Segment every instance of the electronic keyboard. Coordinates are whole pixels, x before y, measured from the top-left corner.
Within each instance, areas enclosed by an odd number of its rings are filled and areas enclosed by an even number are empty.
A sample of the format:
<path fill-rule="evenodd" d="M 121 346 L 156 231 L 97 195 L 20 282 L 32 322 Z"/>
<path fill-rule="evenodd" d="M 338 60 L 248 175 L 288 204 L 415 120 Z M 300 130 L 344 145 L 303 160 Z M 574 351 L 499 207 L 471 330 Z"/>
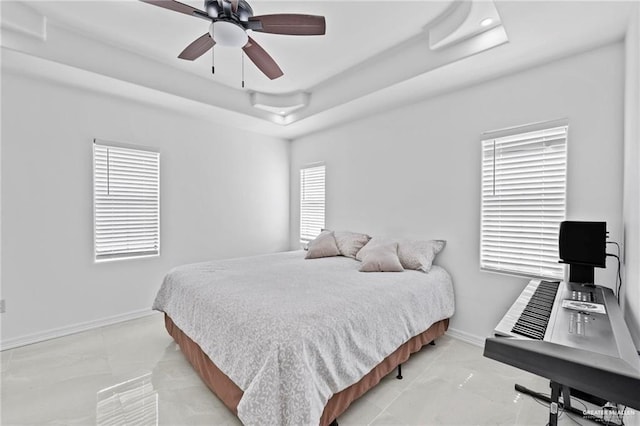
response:
<path fill-rule="evenodd" d="M 558 414 L 553 412 L 553 401 L 557 405 L 560 391 L 569 405 L 568 391 L 572 388 L 611 402 L 622 404 L 640 410 L 640 359 L 612 290 L 605 287 L 553 281 L 531 280 L 496 327 L 492 337 L 486 339 L 484 351 L 485 356 L 547 378 L 551 381 L 552 397 L 550 424 L 554 424 Z"/>

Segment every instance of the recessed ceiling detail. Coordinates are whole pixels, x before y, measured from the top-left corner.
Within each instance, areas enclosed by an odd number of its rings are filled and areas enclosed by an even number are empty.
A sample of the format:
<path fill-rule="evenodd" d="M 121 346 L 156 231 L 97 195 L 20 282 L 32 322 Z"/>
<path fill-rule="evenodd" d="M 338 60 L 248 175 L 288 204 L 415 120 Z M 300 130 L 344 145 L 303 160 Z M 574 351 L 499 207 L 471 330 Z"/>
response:
<path fill-rule="evenodd" d="M 434 50 L 441 49 L 475 36 L 501 25 L 500 17 L 493 1 L 476 1 L 466 0 L 464 1 L 456 2 L 444 16 L 431 26 L 427 27 L 430 48 Z"/>
<path fill-rule="evenodd" d="M 0 27 L 9 31 L 42 41 L 47 41 L 47 18 L 31 9 L 25 8 L 18 2 L 2 2 L 1 6 L 2 10 L 1 16 Z"/>
<path fill-rule="evenodd" d="M 250 93 L 251 104 L 256 108 L 283 116 L 287 116 L 293 112 L 301 109 L 308 105 L 310 97 L 310 94 L 301 92 L 290 94 L 268 94 L 257 92 Z"/>
<path fill-rule="evenodd" d="M 255 66 L 243 67 L 241 48 L 220 48 L 215 55 L 216 74 L 211 74 L 212 58 L 195 55 L 210 45 L 207 21 L 135 1 L 112 1 L 25 0 L 0 2 L 2 73 L 8 72 L 185 112 L 219 123 L 286 138 L 293 138 L 420 100 L 611 43 L 622 42 L 635 2 L 590 1 L 570 2 L 521 2 L 493 0 L 394 1 L 391 8 L 388 1 L 356 1 L 250 0 L 261 16 L 304 13 L 326 17 L 326 36 L 302 38 L 251 31 L 248 35 L 271 52 L 286 72 L 282 77 L 272 81 Z M 175 58 L 189 40 L 196 40 L 194 48 L 184 54 L 190 61 Z M 203 10 L 203 0 L 182 0 L 188 9 Z M 371 23 L 388 23 L 384 32 Z"/>

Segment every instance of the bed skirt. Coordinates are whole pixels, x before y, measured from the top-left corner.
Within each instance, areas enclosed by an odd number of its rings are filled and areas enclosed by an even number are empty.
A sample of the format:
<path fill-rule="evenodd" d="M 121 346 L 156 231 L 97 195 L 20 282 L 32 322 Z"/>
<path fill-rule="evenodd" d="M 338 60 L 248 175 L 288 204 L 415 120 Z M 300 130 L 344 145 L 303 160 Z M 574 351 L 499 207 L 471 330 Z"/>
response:
<path fill-rule="evenodd" d="M 359 381 L 343 390 L 333 395 L 326 404 L 320 422 L 321 426 L 327 426 L 347 409 L 350 404 L 380 382 L 381 379 L 407 360 L 411 354 L 418 351 L 424 346 L 444 334 L 448 327 L 449 319 L 445 319 L 433 324 L 430 328 L 406 342 L 374 368 Z M 221 372 L 200 347 L 177 327 L 169 316 L 165 313 L 165 325 L 168 332 L 179 345 L 183 353 L 205 383 L 237 417 L 237 406 L 244 393 L 228 376 Z"/>

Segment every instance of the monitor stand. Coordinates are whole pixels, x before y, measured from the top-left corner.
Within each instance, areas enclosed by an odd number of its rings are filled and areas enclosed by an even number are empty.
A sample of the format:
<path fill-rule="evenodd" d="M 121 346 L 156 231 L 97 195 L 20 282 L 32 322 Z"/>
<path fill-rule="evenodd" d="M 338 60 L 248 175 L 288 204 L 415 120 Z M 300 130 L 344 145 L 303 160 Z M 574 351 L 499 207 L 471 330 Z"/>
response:
<path fill-rule="evenodd" d="M 594 266 L 575 264 L 569 264 L 569 281 L 571 282 L 583 284 L 590 286 L 594 286 Z"/>

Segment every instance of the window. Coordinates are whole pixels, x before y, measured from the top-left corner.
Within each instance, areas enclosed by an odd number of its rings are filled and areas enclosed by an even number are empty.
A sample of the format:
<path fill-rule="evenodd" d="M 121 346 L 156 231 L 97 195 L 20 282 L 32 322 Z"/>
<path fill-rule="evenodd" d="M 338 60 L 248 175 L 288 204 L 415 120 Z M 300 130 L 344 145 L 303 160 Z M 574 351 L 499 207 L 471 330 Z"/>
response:
<path fill-rule="evenodd" d="M 325 225 L 325 165 L 317 165 L 303 168 L 300 171 L 300 242 L 304 244 L 314 239 Z"/>
<path fill-rule="evenodd" d="M 567 125 L 515 134 L 502 134 L 498 137 L 482 141 L 481 260 L 482 269 L 528 276 L 562 279 L 564 268 L 558 261 L 558 238 L 559 226 L 565 217 Z"/>
<path fill-rule="evenodd" d="M 95 260 L 100 261 L 145 256 L 159 255 L 159 153 L 147 150 L 135 149 L 117 144 L 107 143 L 95 140 L 94 145 L 94 226 Z"/>

